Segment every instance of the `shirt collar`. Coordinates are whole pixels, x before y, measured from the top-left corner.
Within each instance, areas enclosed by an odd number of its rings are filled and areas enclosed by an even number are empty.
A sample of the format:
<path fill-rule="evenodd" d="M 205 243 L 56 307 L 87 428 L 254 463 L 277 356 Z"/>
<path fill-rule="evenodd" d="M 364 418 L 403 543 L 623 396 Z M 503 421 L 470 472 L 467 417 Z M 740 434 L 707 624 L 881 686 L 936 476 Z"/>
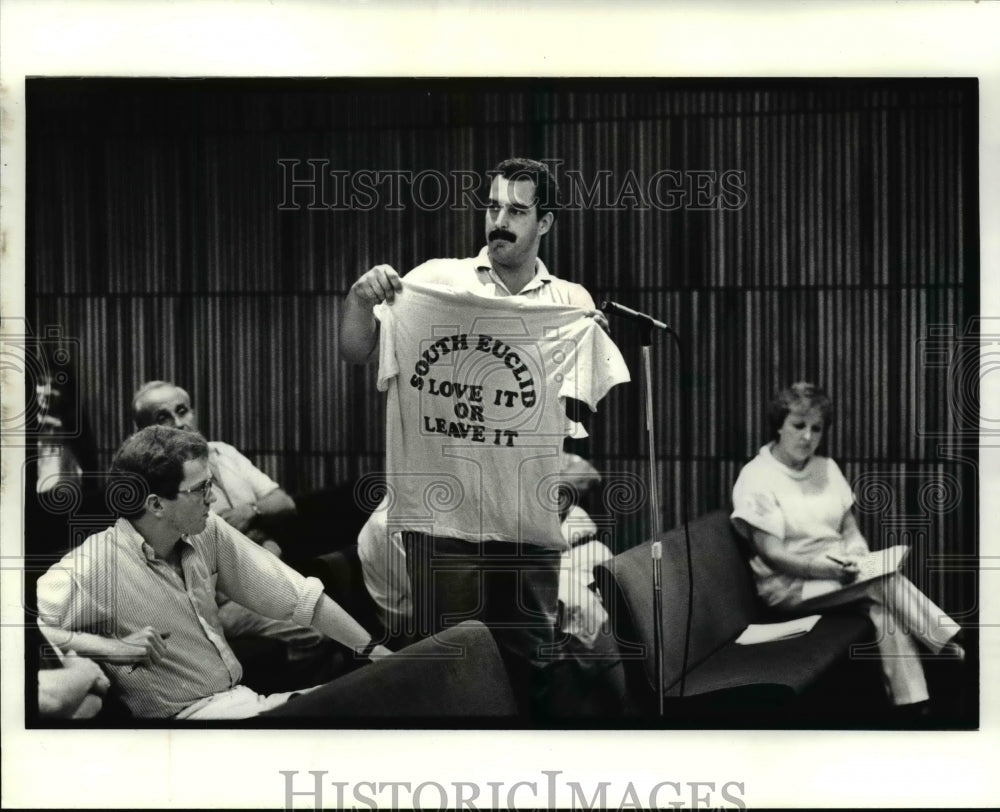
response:
<path fill-rule="evenodd" d="M 116 523 L 115 530 L 118 538 L 122 540 L 127 547 L 143 555 L 147 562 L 151 562 L 156 559 L 156 554 L 152 547 L 142 536 L 130 521 L 124 518 L 119 518 Z M 181 536 L 180 542 L 192 547 L 189 536 Z"/>
<path fill-rule="evenodd" d="M 799 470 L 786 465 L 776 458 L 771 451 L 771 442 L 761 448 L 759 453 L 771 464 L 786 475 L 793 479 L 802 480 L 809 478 L 813 468 L 817 463 L 817 456 L 813 455 L 807 462 L 803 469 Z"/>
<path fill-rule="evenodd" d="M 137 553 L 143 555 L 147 561 L 152 561 L 155 557 L 155 553 L 152 548 L 128 519 L 121 517 L 117 519 L 114 529 L 117 537 L 123 545 Z"/>
<path fill-rule="evenodd" d="M 536 258 L 536 269 L 533 278 L 520 290 L 518 295 L 526 293 L 551 282 L 554 278 L 540 258 Z M 485 272 L 492 282 L 501 287 L 509 293 L 511 293 L 491 265 L 488 253 L 488 246 L 484 246 L 476 258 L 476 266 L 477 270 Z"/>

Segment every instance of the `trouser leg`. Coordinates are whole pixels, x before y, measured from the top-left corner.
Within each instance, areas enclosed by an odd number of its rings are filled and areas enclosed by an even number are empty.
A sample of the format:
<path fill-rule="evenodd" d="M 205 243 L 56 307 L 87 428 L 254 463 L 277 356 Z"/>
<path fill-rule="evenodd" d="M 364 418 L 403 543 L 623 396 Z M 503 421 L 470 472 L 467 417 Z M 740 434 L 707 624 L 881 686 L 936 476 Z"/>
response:
<path fill-rule="evenodd" d="M 554 651 L 558 614 L 559 553 L 523 544 L 510 572 L 503 562 L 493 566 L 487 573 L 495 578 L 495 585 L 487 589 L 487 623 L 493 630 L 514 680 L 524 687 L 520 693 L 522 711 L 536 717 L 546 717 L 551 701 Z"/>
<path fill-rule="evenodd" d="M 960 631 L 960 626 L 927 596 L 902 574 L 898 573 L 892 577 L 875 582 L 876 588 L 881 589 L 883 597 L 882 602 L 891 608 L 893 614 L 910 634 L 935 654 Z"/>
<path fill-rule="evenodd" d="M 551 680 L 551 649 L 555 641 L 558 595 L 559 553 L 531 545 L 497 542 L 473 543 L 415 533 L 403 533 L 413 600 L 413 618 L 418 635 L 426 636 L 467 619 L 479 619 L 491 629 L 506 666 L 521 709 L 526 714 L 543 713 L 547 704 Z"/>
<path fill-rule="evenodd" d="M 809 611 L 856 603 L 865 604 L 876 631 L 876 643 L 880 657 L 884 685 L 893 703 L 899 705 L 924 701 L 930 698 L 916 640 L 936 654 L 961 628 L 902 574 L 897 574 L 839 591 L 799 604 L 795 611 Z"/>
<path fill-rule="evenodd" d="M 874 625 L 884 688 L 894 705 L 903 705 L 925 701 L 930 698 L 919 652 L 912 636 L 901 627 L 890 608 L 877 601 L 872 601 L 868 606 L 868 613 Z"/>

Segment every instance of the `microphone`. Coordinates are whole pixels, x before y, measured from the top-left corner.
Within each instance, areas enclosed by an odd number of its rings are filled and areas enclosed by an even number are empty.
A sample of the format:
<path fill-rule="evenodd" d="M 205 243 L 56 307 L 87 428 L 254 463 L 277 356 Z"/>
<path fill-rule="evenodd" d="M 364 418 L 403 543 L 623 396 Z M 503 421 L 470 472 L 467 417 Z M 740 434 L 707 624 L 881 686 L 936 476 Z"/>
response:
<path fill-rule="evenodd" d="M 605 313 L 611 314 L 636 321 L 643 325 L 663 330 L 669 331 L 670 329 L 667 324 L 647 314 L 642 313 L 610 300 L 606 300 L 602 302 L 600 309 Z"/>

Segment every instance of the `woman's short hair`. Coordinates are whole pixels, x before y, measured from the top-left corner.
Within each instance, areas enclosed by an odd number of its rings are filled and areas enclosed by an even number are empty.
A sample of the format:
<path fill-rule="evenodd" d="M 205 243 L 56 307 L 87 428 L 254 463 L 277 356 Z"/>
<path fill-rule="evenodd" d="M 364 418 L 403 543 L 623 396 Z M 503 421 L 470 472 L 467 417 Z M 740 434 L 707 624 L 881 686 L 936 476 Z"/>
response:
<path fill-rule="evenodd" d="M 110 471 L 109 501 L 118 513 L 126 518 L 137 518 L 143 514 L 146 495 L 155 494 L 168 499 L 175 498 L 184 477 L 183 464 L 192 460 L 208 458 L 208 443 L 199 433 L 165 426 L 151 425 L 137 431 L 125 440 L 113 458 Z"/>
<path fill-rule="evenodd" d="M 831 399 L 821 387 L 810 382 L 795 382 L 779 392 L 769 404 L 767 414 L 768 426 L 772 439 L 777 440 L 779 430 L 790 412 L 817 409 L 822 416 L 824 431 L 831 425 L 833 416 Z"/>

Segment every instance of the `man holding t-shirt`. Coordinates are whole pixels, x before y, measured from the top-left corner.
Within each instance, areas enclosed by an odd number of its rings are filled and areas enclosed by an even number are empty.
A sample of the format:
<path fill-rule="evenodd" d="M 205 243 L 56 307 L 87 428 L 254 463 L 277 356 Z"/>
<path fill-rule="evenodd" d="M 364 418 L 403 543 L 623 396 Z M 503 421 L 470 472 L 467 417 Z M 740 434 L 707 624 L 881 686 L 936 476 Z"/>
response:
<path fill-rule="evenodd" d="M 584 287 L 552 276 L 537 256 L 541 240 L 553 227 L 556 182 L 544 163 L 514 158 L 500 164 L 493 178 L 485 218 L 486 248 L 475 258 L 429 260 L 401 278 L 389 265 L 377 265 L 359 278 L 348 292 L 340 335 L 342 356 L 358 364 L 379 357 L 379 388 L 387 391 L 387 480 L 391 497 L 388 529 L 402 533 L 418 634 L 431 634 L 470 616 L 483 620 L 494 632 L 524 714 L 545 712 L 556 623 L 560 555 L 566 546 L 559 530 L 558 505 L 549 498 L 557 484 L 563 437 L 582 434 L 582 428 L 567 418 L 563 400 L 570 396 L 593 408 L 613 384 L 629 380 L 620 353 L 602 329 L 607 324 Z"/>

